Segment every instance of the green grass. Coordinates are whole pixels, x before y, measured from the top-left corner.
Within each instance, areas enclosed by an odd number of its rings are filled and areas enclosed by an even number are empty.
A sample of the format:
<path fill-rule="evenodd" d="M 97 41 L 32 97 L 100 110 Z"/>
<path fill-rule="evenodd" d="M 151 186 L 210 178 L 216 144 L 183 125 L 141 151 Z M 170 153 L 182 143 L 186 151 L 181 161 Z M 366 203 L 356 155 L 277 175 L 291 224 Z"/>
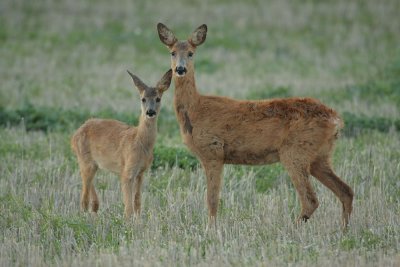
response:
<path fill-rule="evenodd" d="M 131 125 L 137 125 L 138 119 L 136 114 L 122 113 L 116 113 L 110 109 L 100 110 L 96 112 L 90 112 L 82 110 L 65 110 L 49 107 L 34 107 L 29 103 L 25 106 L 15 110 L 7 110 L 0 107 L 0 123 L 3 127 L 23 125 L 27 131 L 57 131 L 72 132 L 76 129 L 86 120 L 93 117 L 102 118 L 109 118 L 119 120 Z M 370 117 L 363 115 L 358 115 L 344 111 L 343 116 L 345 126 L 343 133 L 348 136 L 353 136 L 363 131 L 370 130 L 376 130 L 382 132 L 388 132 L 391 130 L 400 131 L 400 119 L 396 118 L 378 117 Z M 173 138 L 179 134 L 178 124 L 175 120 L 175 116 L 172 112 L 167 110 L 162 112 L 160 116 L 159 129 L 164 139 Z M 277 96 L 284 97 L 286 90 L 279 88 L 270 92 L 269 97 L 272 98 Z M 262 95 L 266 97 L 259 97 L 257 99 L 268 98 L 266 94 L 252 93 L 251 96 L 258 96 Z"/>
<path fill-rule="evenodd" d="M 142 264 L 171 264 L 175 261 L 185 265 L 213 261 L 229 264 L 256 264 L 268 262 L 275 265 L 298 264 L 316 265 L 334 263 L 339 256 L 344 265 L 353 265 L 355 256 L 359 265 L 373 259 L 374 264 L 394 263 L 399 243 L 399 228 L 397 222 L 399 211 L 399 192 L 396 179 L 400 171 L 398 167 L 399 152 L 389 149 L 388 145 L 399 146 L 399 134 L 388 135 L 380 132 L 362 135 L 359 139 L 344 138 L 339 142 L 334 158 L 338 174 L 345 178 L 357 192 L 351 226 L 345 235 L 340 230 L 340 205 L 334 198 L 333 194 L 319 184 L 314 183 L 321 203 L 319 209 L 308 223 L 297 228 L 292 224 L 300 208 L 289 178 L 279 165 L 258 168 L 226 166 L 219 216 L 220 235 L 205 232 L 207 211 L 204 203 L 205 179 L 201 169 L 183 169 L 167 166 L 154 169 L 146 174 L 143 192 L 143 213 L 140 223 L 125 223 L 122 218 L 123 210 L 118 178 L 105 172 L 99 172 L 95 180 L 101 203 L 99 215 L 94 218 L 79 213 L 80 180 L 75 162 L 70 162 L 62 144 L 58 140 L 60 134 L 26 133 L 23 128 L 1 129 L 1 136 L 8 138 L 10 142 L 25 144 L 38 155 L 49 155 L 43 158 L 22 157 L 23 151 L 14 150 L 2 155 L 2 166 L 11 166 L 1 169 L 1 198 L 2 258 L 4 263 L 22 264 L 26 262 L 44 264 L 62 262 L 81 265 L 93 263 L 100 258 L 105 265 L 109 259 L 123 264 L 127 261 Z M 17 256 L 24 243 L 34 251 L 24 257 Z M 267 181 L 275 179 L 268 189 L 261 183 L 263 174 Z"/>
<path fill-rule="evenodd" d="M 258 1 L 236 2 L 220 0 L 152 2 L 123 0 L 114 5 L 104 1 L 18 1 L 4 0 L 0 5 L 0 266 L 190 266 L 194 265 L 273 266 L 398 266 L 400 245 L 400 185 L 400 96 L 399 1 Z M 169 67 L 168 51 L 159 41 L 156 31 L 156 22 L 164 22 L 182 39 L 203 22 L 208 24 L 207 41 L 196 52 L 196 82 L 201 93 L 253 99 L 305 96 L 318 98 L 341 114 L 346 124 L 335 150 L 333 161 L 336 171 L 355 191 L 354 211 L 348 233 L 340 232 L 340 204 L 331 192 L 312 178 L 321 205 L 308 223 L 297 227 L 293 223 L 301 207 L 287 173 L 280 164 L 257 167 L 226 165 L 218 215 L 219 232 L 206 232 L 207 216 L 205 176 L 198 161 L 182 143 L 173 108 L 173 86 L 164 95 L 153 165 L 145 175 L 141 218 L 140 222 L 124 222 L 119 177 L 104 171 L 97 172 L 95 183 L 100 200 L 100 210 L 96 217 L 78 212 L 81 183 L 76 159 L 70 148 L 70 135 L 89 117 L 111 118 L 137 125 L 140 100 L 125 69 L 131 70 L 149 85 L 154 85 Z"/>

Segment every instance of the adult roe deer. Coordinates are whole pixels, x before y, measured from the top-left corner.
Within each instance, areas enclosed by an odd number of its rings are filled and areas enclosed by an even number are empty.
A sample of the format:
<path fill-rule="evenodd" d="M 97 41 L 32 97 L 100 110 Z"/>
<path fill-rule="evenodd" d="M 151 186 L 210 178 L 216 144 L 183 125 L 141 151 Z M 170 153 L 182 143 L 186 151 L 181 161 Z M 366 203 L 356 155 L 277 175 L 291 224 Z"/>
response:
<path fill-rule="evenodd" d="M 288 172 L 295 187 L 301 204 L 301 210 L 297 222 L 308 220 L 319 204 L 318 200 L 309 179 L 310 173 L 331 190 L 340 200 L 343 206 L 342 223 L 345 228 L 348 224 L 352 208 L 353 190 L 333 172 L 331 165 L 331 156 L 335 140 L 338 136 L 339 131 L 343 126 L 343 122 L 336 112 L 318 101 L 310 98 L 291 98 L 254 101 L 236 100 L 225 97 L 200 95 L 197 90 L 194 75 L 194 62 L 193 57 L 197 47 L 205 41 L 208 27 L 204 24 L 199 27 L 184 41 L 178 41 L 173 32 L 160 22 L 157 26 L 159 38 L 169 49 L 171 54 L 171 68 L 174 74 L 175 89 L 174 96 L 174 107 L 179 124 L 182 138 L 187 147 L 198 157 L 205 171 L 207 179 L 207 201 L 209 212 L 209 227 L 216 224 L 216 219 L 223 168 L 223 164 L 236 164 L 257 165 L 281 162 Z"/>
<path fill-rule="evenodd" d="M 130 218 L 133 211 L 132 202 L 134 202 L 134 211 L 136 216 L 140 216 L 141 202 L 141 187 L 143 179 L 143 172 L 151 165 L 153 158 L 153 148 L 156 140 L 157 130 L 157 118 L 160 110 L 162 94 L 169 88 L 172 76 L 172 70 L 168 70 L 155 87 L 149 87 L 140 80 L 139 78 L 128 71 L 140 93 L 141 101 L 141 114 L 138 127 L 129 126 L 117 120 L 105 119 L 89 119 L 76 131 L 71 140 L 71 146 L 77 157 L 83 184 L 80 204 L 83 211 L 87 211 L 89 204 L 89 196 L 92 201 L 92 211 L 96 213 L 99 207 L 99 202 L 93 182 L 94 177 L 98 168 L 109 170 L 121 175 L 121 187 L 123 195 L 123 200 L 125 208 L 124 212 L 125 218 Z M 132 190 L 134 187 L 134 201 L 132 201 Z"/>

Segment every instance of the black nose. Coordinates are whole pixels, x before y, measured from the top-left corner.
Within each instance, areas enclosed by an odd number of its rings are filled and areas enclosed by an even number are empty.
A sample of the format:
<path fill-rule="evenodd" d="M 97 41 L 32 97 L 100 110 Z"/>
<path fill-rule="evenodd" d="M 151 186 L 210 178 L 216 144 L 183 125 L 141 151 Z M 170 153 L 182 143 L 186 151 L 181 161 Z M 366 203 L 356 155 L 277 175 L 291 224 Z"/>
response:
<path fill-rule="evenodd" d="M 156 111 L 152 110 L 148 110 L 146 113 L 146 115 L 150 116 L 151 117 L 155 116 L 156 115 Z"/>
<path fill-rule="evenodd" d="M 186 73 L 186 68 L 182 66 L 178 66 L 177 68 L 176 66 L 176 72 L 180 75 L 182 75 Z"/>

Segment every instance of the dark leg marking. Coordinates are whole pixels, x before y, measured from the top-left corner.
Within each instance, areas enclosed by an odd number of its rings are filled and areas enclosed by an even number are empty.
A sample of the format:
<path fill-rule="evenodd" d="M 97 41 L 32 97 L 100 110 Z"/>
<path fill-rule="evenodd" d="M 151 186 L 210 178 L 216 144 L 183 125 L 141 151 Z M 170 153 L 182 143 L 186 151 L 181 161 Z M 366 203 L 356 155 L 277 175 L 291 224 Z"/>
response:
<path fill-rule="evenodd" d="M 186 111 L 184 114 L 185 121 L 184 126 L 184 128 L 186 133 L 192 134 L 192 131 L 193 127 L 192 127 L 190 119 Z"/>

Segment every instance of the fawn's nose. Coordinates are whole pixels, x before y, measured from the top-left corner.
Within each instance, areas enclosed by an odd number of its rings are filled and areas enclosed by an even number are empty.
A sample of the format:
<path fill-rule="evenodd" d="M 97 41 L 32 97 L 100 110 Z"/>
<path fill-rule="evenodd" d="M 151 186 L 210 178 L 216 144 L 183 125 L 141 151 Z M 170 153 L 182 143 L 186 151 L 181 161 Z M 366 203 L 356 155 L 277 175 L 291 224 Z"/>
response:
<path fill-rule="evenodd" d="M 147 116 L 152 117 L 156 115 L 156 111 L 151 109 L 147 110 L 146 114 Z"/>
<path fill-rule="evenodd" d="M 185 67 L 181 66 L 177 66 L 175 70 L 178 75 L 184 75 L 186 72 L 187 71 Z"/>

